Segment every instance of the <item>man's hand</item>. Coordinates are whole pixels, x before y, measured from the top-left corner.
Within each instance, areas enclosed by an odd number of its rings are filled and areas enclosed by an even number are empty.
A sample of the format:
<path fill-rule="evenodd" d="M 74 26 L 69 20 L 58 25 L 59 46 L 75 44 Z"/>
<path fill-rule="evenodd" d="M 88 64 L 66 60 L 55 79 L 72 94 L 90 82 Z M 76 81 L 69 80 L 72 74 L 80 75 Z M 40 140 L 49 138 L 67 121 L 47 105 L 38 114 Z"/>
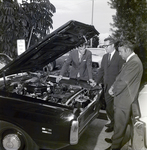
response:
<path fill-rule="evenodd" d="M 111 86 L 108 92 L 112 97 L 114 97 L 113 86 Z"/>
<path fill-rule="evenodd" d="M 60 81 L 63 77 L 64 76 L 60 75 L 56 77 L 56 83 L 59 83 Z"/>
<path fill-rule="evenodd" d="M 96 82 L 92 79 L 89 79 L 89 83 L 92 87 L 96 86 Z"/>

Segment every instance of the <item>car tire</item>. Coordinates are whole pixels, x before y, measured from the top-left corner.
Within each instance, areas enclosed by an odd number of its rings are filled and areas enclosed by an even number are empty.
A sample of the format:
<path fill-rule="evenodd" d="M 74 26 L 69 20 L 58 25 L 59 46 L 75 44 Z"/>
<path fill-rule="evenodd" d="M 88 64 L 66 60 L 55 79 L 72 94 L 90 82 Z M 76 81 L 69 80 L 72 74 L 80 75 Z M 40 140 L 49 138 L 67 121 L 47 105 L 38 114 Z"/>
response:
<path fill-rule="evenodd" d="M 99 64 L 95 62 L 92 62 L 92 67 L 95 68 L 99 68 Z"/>
<path fill-rule="evenodd" d="M 56 61 L 54 61 L 52 62 L 47 65 L 48 67 L 48 69 L 49 71 L 53 71 L 56 66 Z"/>
<path fill-rule="evenodd" d="M 0 121 L 0 150 L 16 150 L 14 149 L 19 150 L 39 150 L 39 148 L 36 144 L 27 133 L 18 127 L 10 123 L 4 121 Z"/>

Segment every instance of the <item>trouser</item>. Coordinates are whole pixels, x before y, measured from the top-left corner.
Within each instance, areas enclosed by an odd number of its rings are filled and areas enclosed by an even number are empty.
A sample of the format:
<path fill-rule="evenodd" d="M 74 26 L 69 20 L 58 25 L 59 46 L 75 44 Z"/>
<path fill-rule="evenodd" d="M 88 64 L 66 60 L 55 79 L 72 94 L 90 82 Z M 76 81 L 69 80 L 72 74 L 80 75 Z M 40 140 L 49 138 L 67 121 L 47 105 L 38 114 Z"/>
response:
<path fill-rule="evenodd" d="M 113 127 L 114 121 L 114 98 L 113 97 L 109 95 L 108 90 L 105 91 L 105 96 L 106 108 L 106 112 L 111 122 L 112 127 Z"/>
<path fill-rule="evenodd" d="M 127 125 L 129 125 L 130 117 L 130 109 L 122 109 L 118 107 L 115 107 L 114 105 L 114 133 L 112 137 L 112 148 L 120 148 L 128 142 L 130 138 L 130 126 Z"/>

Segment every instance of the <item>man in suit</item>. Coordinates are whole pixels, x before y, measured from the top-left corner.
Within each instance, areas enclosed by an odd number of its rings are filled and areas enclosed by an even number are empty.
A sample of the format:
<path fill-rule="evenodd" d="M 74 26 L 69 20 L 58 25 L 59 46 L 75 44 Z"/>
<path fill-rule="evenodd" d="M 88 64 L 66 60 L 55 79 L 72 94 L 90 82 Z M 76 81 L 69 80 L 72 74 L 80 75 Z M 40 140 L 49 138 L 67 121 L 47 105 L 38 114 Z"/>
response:
<path fill-rule="evenodd" d="M 111 87 L 109 91 L 110 96 L 114 96 L 114 134 L 112 137 L 112 143 L 111 147 L 110 147 L 105 150 L 120 150 L 123 145 L 127 142 L 126 140 L 126 136 L 129 137 L 128 132 L 126 132 L 127 128 L 128 124 L 129 125 L 131 110 L 131 105 L 138 93 L 138 91 L 140 84 L 143 72 L 143 67 L 141 62 L 139 58 L 133 51 L 133 45 L 129 42 L 125 42 L 119 46 L 119 53 L 121 56 L 126 62 L 123 67 L 121 71 L 117 77 L 115 81 Z"/>
<path fill-rule="evenodd" d="M 56 78 L 56 82 L 58 82 L 62 79 L 65 72 L 66 72 L 70 65 L 71 64 L 70 74 L 69 77 L 72 78 L 80 80 L 84 80 L 89 81 L 91 86 L 95 86 L 96 84 L 95 82 L 92 78 L 92 53 L 88 50 L 86 48 L 86 43 L 83 44 L 78 47 L 78 48 L 71 51 L 68 58 L 64 64 L 60 72 L 60 75 Z"/>
<path fill-rule="evenodd" d="M 100 69 L 98 70 L 97 81 L 98 84 L 102 82 L 104 85 L 104 96 L 106 104 L 106 108 L 107 116 L 108 116 L 110 120 L 110 124 L 107 124 L 104 126 L 109 127 L 104 131 L 108 132 L 112 132 L 113 130 L 114 119 L 113 106 L 113 98 L 108 92 L 108 91 L 113 83 L 115 81 L 116 77 L 120 71 L 124 62 L 124 61 L 120 56 L 117 50 L 117 42 L 111 37 L 107 37 L 109 38 L 104 39 L 104 43 L 106 50 L 107 53 L 103 56 Z M 105 140 L 107 140 L 106 138 Z"/>

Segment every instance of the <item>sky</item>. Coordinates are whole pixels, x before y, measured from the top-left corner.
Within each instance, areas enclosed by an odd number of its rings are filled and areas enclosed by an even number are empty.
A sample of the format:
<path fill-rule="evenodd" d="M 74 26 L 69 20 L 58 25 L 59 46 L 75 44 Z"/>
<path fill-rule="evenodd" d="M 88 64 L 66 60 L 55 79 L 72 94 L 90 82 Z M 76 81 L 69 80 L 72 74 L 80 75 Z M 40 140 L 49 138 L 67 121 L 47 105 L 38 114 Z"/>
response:
<path fill-rule="evenodd" d="M 111 35 L 110 27 L 111 29 L 110 23 L 113 23 L 112 16 L 113 15 L 115 15 L 115 10 L 110 8 L 109 4 L 108 6 L 108 1 L 110 0 L 50 0 L 50 1 L 56 8 L 56 13 L 52 14 L 55 15 L 52 17 L 53 21 L 53 30 L 51 30 L 51 32 L 61 26 L 67 22 L 71 20 L 74 20 L 82 22 L 87 24 L 94 25 L 94 26 L 100 34 L 100 42 L 102 43 L 104 38 L 105 38 L 109 35 Z M 92 2 L 94 2 L 93 8 L 92 10 Z M 92 14 L 93 11 L 93 16 Z"/>

